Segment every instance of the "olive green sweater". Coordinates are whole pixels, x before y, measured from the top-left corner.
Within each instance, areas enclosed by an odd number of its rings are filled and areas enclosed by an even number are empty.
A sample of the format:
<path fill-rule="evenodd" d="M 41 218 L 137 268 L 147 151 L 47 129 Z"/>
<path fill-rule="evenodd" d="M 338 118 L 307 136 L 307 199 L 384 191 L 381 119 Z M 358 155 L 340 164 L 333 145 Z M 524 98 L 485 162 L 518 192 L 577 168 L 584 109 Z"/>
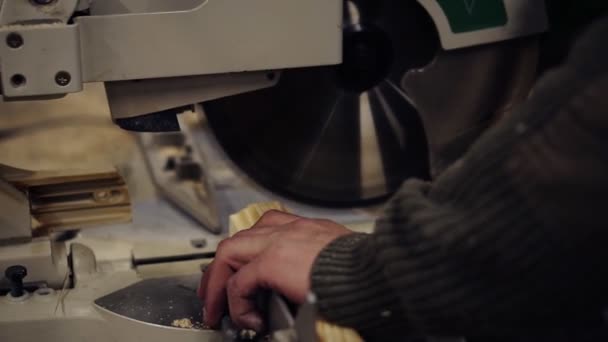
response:
<path fill-rule="evenodd" d="M 584 330 L 600 321 L 602 310 L 608 306 L 608 213 L 608 20 L 595 25 L 579 42 L 564 65 L 544 76 L 525 105 L 480 138 L 464 157 L 431 184 L 420 181 L 408 181 L 388 204 L 372 235 L 355 234 L 338 239 L 325 248 L 317 259 L 312 272 L 312 288 L 317 297 L 319 311 L 325 318 L 343 325 L 355 327 L 369 340 L 402 340 L 409 335 L 501 337 L 538 335 L 567 326 L 577 326 Z"/>

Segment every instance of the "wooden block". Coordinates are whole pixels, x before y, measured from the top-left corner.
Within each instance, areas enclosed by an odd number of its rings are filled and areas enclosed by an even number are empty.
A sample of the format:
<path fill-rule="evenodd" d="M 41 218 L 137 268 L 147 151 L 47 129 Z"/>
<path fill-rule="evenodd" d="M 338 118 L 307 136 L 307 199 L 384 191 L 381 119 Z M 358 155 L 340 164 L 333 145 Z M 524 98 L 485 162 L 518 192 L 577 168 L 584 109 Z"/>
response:
<path fill-rule="evenodd" d="M 319 341 L 320 342 L 363 342 L 363 340 L 355 330 L 338 326 L 325 321 L 319 320 L 316 323 L 316 329 Z"/>
<path fill-rule="evenodd" d="M 277 210 L 285 212 L 289 211 L 279 202 L 274 202 L 264 202 L 251 204 L 245 208 L 229 217 L 229 235 L 232 236 L 238 232 L 244 230 L 251 228 L 265 213 L 271 210 Z"/>

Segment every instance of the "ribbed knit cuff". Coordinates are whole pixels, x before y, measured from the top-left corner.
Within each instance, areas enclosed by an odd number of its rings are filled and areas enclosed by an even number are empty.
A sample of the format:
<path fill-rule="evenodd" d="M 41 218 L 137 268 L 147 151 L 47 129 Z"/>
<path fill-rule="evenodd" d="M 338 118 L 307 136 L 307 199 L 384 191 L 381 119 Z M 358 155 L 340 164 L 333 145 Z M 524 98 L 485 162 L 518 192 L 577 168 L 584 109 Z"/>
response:
<path fill-rule="evenodd" d="M 381 265 L 376 262 L 374 243 L 371 235 L 361 234 L 353 234 L 339 238 L 326 247 L 316 259 L 311 276 L 312 291 L 316 295 L 318 310 L 321 316 L 331 322 L 358 330 L 366 340 L 386 340 L 387 336 L 394 337 L 395 328 L 403 333 L 406 323 L 400 301 L 396 293 L 392 290 L 383 273 Z"/>

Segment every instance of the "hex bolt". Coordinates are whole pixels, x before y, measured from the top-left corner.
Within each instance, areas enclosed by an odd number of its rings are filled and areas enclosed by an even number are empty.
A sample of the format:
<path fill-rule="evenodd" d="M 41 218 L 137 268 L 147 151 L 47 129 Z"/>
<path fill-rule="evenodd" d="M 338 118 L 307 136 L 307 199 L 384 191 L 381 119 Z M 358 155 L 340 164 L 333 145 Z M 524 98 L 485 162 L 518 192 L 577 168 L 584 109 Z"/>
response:
<path fill-rule="evenodd" d="M 9 280 L 11 289 L 9 294 L 14 298 L 18 298 L 22 297 L 25 293 L 24 289 L 23 280 L 27 275 L 27 270 L 24 266 L 17 265 L 9 267 L 5 270 L 5 277 Z"/>
<path fill-rule="evenodd" d="M 18 33 L 12 32 L 7 35 L 6 39 L 6 43 L 9 47 L 13 49 L 17 49 L 23 46 L 24 42 L 24 40 L 22 36 Z"/>
<path fill-rule="evenodd" d="M 60 86 L 64 87 L 70 84 L 71 80 L 71 76 L 68 72 L 64 71 L 61 71 L 56 74 L 55 79 L 56 83 Z"/>

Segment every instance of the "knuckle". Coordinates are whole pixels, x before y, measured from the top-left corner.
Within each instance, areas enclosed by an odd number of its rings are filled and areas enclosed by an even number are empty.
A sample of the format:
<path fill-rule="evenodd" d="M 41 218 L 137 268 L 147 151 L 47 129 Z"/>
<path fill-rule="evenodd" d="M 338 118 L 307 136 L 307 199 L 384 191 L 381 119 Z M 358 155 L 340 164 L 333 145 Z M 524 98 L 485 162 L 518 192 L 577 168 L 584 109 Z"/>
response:
<path fill-rule="evenodd" d="M 258 221 L 255 226 L 273 226 L 282 225 L 290 221 L 296 217 L 296 216 L 289 213 L 274 209 L 272 210 L 266 211 Z"/>
<path fill-rule="evenodd" d="M 264 213 L 258 221 L 258 224 L 262 224 L 274 222 L 275 221 L 283 215 L 285 214 L 281 212 L 273 209 L 268 211 Z"/>
<path fill-rule="evenodd" d="M 250 234 L 251 232 L 251 230 L 250 229 L 247 229 L 239 231 L 232 236 L 232 238 L 238 238 L 246 236 Z"/>
<path fill-rule="evenodd" d="M 293 227 L 297 229 L 301 229 L 310 226 L 312 220 L 304 218 L 301 218 L 296 220 L 293 223 Z"/>
<path fill-rule="evenodd" d="M 319 225 L 318 224 L 315 220 L 309 219 L 299 219 L 296 221 L 294 221 L 293 228 L 294 232 L 297 233 L 306 233 L 319 229 Z"/>
<path fill-rule="evenodd" d="M 231 239 L 225 239 L 219 243 L 216 250 L 216 254 L 215 259 L 218 260 L 223 260 L 228 256 L 232 242 Z"/>
<path fill-rule="evenodd" d="M 225 249 L 230 242 L 230 239 L 224 239 L 218 243 L 217 250 L 220 250 Z"/>
<path fill-rule="evenodd" d="M 263 217 L 276 217 L 284 215 L 285 214 L 281 211 L 274 209 L 273 209 L 265 212 L 262 216 Z"/>

